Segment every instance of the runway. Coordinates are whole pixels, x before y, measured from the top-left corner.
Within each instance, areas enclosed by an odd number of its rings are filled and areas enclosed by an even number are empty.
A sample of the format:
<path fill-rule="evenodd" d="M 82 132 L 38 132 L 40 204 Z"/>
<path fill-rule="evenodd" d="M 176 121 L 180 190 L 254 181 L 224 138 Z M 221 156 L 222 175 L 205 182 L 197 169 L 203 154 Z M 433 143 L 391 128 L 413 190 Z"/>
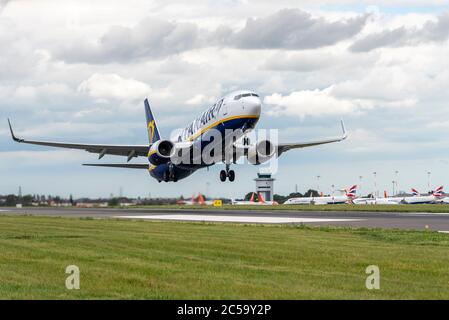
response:
<path fill-rule="evenodd" d="M 449 231 L 449 213 L 440 213 L 436 214 L 422 213 L 340 212 L 308 211 L 262 210 L 237 210 L 203 209 L 199 210 L 191 209 L 127 209 L 95 208 L 32 208 L 4 208 L 0 209 L 0 215 L 27 215 L 48 216 L 106 218 L 157 220 L 195 221 L 216 222 L 249 223 L 282 224 L 302 224 L 320 226 L 325 226 L 383 228 L 392 228 L 416 230 L 422 230 Z"/>

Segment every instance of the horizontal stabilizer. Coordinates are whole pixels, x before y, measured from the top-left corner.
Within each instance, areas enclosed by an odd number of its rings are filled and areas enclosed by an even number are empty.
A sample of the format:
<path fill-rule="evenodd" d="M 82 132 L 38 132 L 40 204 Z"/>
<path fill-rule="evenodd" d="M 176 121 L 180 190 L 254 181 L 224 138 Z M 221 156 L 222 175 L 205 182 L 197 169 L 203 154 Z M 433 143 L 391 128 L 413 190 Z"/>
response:
<path fill-rule="evenodd" d="M 87 166 L 104 167 L 122 168 L 135 169 L 147 169 L 149 168 L 149 164 L 83 164 L 83 166 Z"/>

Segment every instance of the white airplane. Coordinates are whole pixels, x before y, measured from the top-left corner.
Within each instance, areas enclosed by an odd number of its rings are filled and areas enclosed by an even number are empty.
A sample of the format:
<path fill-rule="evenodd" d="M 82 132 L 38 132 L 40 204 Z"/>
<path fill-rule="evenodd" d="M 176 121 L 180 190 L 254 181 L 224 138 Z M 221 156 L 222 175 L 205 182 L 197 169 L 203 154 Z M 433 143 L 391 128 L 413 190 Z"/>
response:
<path fill-rule="evenodd" d="M 312 204 L 316 205 L 337 204 L 343 204 L 353 200 L 356 196 L 357 189 L 357 185 L 353 185 L 348 192 L 347 190 L 345 195 L 341 196 L 336 196 L 314 197 L 305 197 L 291 198 L 287 200 L 282 204 L 286 205 L 308 205 Z"/>
<path fill-rule="evenodd" d="M 14 134 L 10 121 L 8 120 L 11 135 L 14 141 L 21 143 L 64 148 L 79 149 L 98 154 L 100 159 L 107 155 L 114 155 L 125 156 L 128 162 L 132 159 L 138 157 L 147 157 L 149 162 L 136 164 L 126 163 L 102 164 L 83 164 L 89 166 L 138 169 L 148 170 L 151 176 L 160 182 L 178 181 L 192 175 L 196 170 L 220 163 L 225 163 L 225 170 L 220 171 L 220 181 L 235 181 L 235 172 L 229 169 L 232 163 L 236 163 L 239 158 L 245 156 L 250 164 L 259 165 L 269 161 L 272 157 L 279 157 L 285 152 L 292 149 L 309 147 L 337 142 L 345 140 L 347 136 L 343 121 L 341 122 L 343 133 L 341 137 L 315 141 L 277 144 L 267 139 L 251 143 L 245 135 L 254 129 L 260 118 L 262 102 L 258 95 L 251 91 L 243 90 L 231 93 L 220 99 L 194 120 L 172 140 L 166 140 L 162 139 L 147 99 L 144 101 L 149 139 L 149 143 L 142 145 L 81 144 L 75 143 L 37 141 L 17 138 Z"/>
<path fill-rule="evenodd" d="M 278 205 L 280 204 L 276 201 L 268 201 L 264 200 L 264 199 L 261 193 L 259 191 L 258 195 L 259 203 L 261 203 L 263 205 Z"/>
<path fill-rule="evenodd" d="M 449 204 L 449 197 L 445 197 L 441 199 L 437 202 L 444 204 Z"/>
<path fill-rule="evenodd" d="M 352 203 L 356 205 L 398 205 L 402 203 L 403 202 L 403 198 L 399 197 L 388 197 L 387 192 L 384 192 L 384 198 L 371 197 L 365 198 L 360 198 L 354 199 L 353 198 Z"/>
<path fill-rule="evenodd" d="M 196 199 L 194 195 L 192 195 L 191 200 L 179 200 L 178 199 L 177 204 L 182 205 L 212 205 L 213 203 L 213 201 L 209 200 L 206 201 L 201 193 L 199 193 L 197 198 Z"/>
<path fill-rule="evenodd" d="M 249 201 L 232 201 L 232 204 L 235 205 L 265 205 L 263 206 L 272 205 L 278 205 L 278 202 L 274 201 L 265 201 L 261 193 L 259 191 L 258 196 L 258 202 L 255 201 L 255 192 L 253 192 Z"/>
<path fill-rule="evenodd" d="M 430 195 L 422 196 L 416 189 L 412 188 L 413 196 L 411 197 L 405 197 L 403 198 L 403 202 L 407 204 L 425 204 L 434 203 L 440 200 L 444 195 L 444 187 L 442 186 L 438 188 Z"/>
<path fill-rule="evenodd" d="M 203 193 L 199 193 L 198 198 L 198 203 L 201 205 L 207 205 L 209 206 L 214 204 L 214 200 L 205 200 L 203 195 L 201 194 Z"/>
<path fill-rule="evenodd" d="M 234 205 L 255 205 L 257 204 L 254 199 L 255 199 L 255 192 L 253 192 L 251 196 L 249 201 L 242 200 L 240 201 L 241 200 L 234 201 L 236 200 L 231 200 L 233 206 Z"/>

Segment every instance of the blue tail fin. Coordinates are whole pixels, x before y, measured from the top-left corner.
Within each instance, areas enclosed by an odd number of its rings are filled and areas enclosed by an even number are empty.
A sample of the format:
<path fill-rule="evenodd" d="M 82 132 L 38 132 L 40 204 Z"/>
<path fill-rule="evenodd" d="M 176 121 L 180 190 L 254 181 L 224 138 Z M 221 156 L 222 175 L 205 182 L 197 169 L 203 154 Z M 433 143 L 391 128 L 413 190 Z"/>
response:
<path fill-rule="evenodd" d="M 144 103 L 145 105 L 146 120 L 147 126 L 148 135 L 149 139 L 149 143 L 151 144 L 161 139 L 155 120 L 155 119 L 149 105 L 148 99 L 145 99 Z"/>

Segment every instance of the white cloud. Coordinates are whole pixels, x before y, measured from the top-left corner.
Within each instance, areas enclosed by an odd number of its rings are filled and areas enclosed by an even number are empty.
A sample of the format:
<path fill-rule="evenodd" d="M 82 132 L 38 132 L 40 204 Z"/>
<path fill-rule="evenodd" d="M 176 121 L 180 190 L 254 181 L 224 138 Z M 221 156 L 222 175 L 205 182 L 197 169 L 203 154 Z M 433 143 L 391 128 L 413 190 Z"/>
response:
<path fill-rule="evenodd" d="M 112 26 L 98 39 L 93 40 L 80 37 L 67 40 L 65 45 L 54 48 L 53 52 L 57 58 L 69 63 L 84 62 L 98 64 L 104 64 L 116 62 L 127 63 L 148 59 L 158 59 L 196 49 L 218 46 L 243 49 L 276 49 L 297 50 L 315 48 L 332 45 L 351 38 L 362 30 L 369 16 L 363 15 L 331 21 L 321 16 L 314 15 L 309 12 L 298 9 L 283 9 L 264 17 L 248 18 L 242 29 L 234 30 L 225 24 L 220 26 L 214 31 L 201 29 L 197 23 L 165 20 L 151 16 L 142 20 L 132 27 L 117 25 Z"/>
<path fill-rule="evenodd" d="M 391 30 L 387 29 L 382 31 L 370 34 L 365 37 L 358 40 L 351 45 L 350 50 L 357 52 L 362 52 L 384 47 L 407 46 L 423 43 L 432 42 L 441 42 L 446 41 L 449 37 L 449 12 L 445 12 L 438 17 L 435 21 L 431 20 L 426 22 L 422 27 L 418 28 L 417 27 L 409 28 L 402 26 Z"/>
<path fill-rule="evenodd" d="M 337 99 L 332 95 L 332 87 L 321 90 L 317 89 L 313 90 L 306 90 L 294 92 L 286 96 L 276 93 L 273 94 L 264 98 L 264 103 L 273 106 L 267 113 L 274 116 L 289 115 L 295 115 L 301 117 L 310 116 L 316 116 L 345 114 L 355 112 L 357 109 L 357 105 L 349 100 Z"/>
<path fill-rule="evenodd" d="M 185 104 L 192 105 L 199 105 L 207 103 L 212 103 L 215 99 L 211 97 L 207 97 L 206 95 L 201 94 L 197 94 L 185 102 L 187 103 Z"/>
<path fill-rule="evenodd" d="M 268 114 L 273 116 L 294 115 L 303 118 L 306 116 L 320 116 L 337 115 L 352 114 L 376 108 L 409 108 L 416 105 L 416 100 L 411 98 L 400 100 L 385 100 L 374 96 L 366 97 L 361 96 L 357 97 L 358 92 L 356 87 L 354 90 L 350 85 L 344 84 L 348 91 L 338 85 L 328 87 L 322 90 L 319 89 L 296 91 L 286 95 L 275 93 L 264 98 L 264 103 L 271 106 Z"/>
<path fill-rule="evenodd" d="M 123 101 L 130 100 L 142 100 L 146 97 L 151 94 L 151 87 L 144 83 L 131 78 L 124 78 L 116 74 L 101 74 L 95 73 L 88 79 L 84 81 L 79 85 L 78 90 L 80 92 L 85 93 L 94 98 L 98 101 L 102 101 L 112 99 Z"/>

